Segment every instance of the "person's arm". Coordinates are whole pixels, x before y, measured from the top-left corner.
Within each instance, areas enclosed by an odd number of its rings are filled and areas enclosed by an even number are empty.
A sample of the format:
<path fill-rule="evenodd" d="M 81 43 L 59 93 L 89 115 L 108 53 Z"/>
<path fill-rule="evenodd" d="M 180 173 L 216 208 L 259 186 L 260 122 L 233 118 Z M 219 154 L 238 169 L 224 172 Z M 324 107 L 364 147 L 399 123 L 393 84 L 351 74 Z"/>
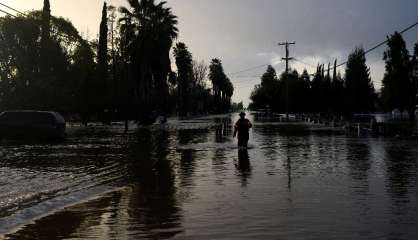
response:
<path fill-rule="evenodd" d="M 253 125 L 252 124 L 248 119 L 248 125 L 249 129 L 251 129 Z"/>

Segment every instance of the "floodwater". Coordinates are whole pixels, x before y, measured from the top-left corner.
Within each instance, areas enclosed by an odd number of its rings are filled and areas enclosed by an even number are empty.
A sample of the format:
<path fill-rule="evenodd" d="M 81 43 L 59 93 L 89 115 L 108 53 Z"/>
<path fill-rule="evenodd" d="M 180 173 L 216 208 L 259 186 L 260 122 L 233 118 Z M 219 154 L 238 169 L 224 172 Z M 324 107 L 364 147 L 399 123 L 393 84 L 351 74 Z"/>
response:
<path fill-rule="evenodd" d="M 418 141 L 391 138 L 349 137 L 338 134 L 302 131 L 293 134 L 285 130 L 299 128 L 269 121 L 254 121 L 254 128 L 250 134 L 250 147 L 248 151 L 238 151 L 229 126 L 225 131 L 217 131 L 215 126 L 221 122 L 230 123 L 236 121 L 236 116 L 223 116 L 224 120 L 214 117 L 185 121 L 172 121 L 165 125 L 143 128 L 123 134 L 123 126 L 99 127 L 70 127 L 68 141 L 59 144 L 2 142 L 0 146 L 0 233 L 4 239 L 371 239 L 415 239 L 418 235 Z"/>

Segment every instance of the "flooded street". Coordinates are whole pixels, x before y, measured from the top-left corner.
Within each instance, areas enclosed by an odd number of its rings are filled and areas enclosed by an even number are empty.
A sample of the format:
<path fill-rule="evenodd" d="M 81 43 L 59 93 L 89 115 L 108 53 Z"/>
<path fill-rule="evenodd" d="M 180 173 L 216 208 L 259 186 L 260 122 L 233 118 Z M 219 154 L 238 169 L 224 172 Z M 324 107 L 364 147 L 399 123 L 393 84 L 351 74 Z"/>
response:
<path fill-rule="evenodd" d="M 238 119 L 236 115 L 222 119 L 214 117 L 185 121 L 172 120 L 166 125 L 143 128 L 124 134 L 123 126 L 101 127 L 70 127 L 68 141 L 58 144 L 39 144 L 4 142 L 0 145 L 0 233 L 6 239 L 232 239 L 414 239 L 418 234 L 418 141 L 389 138 L 360 138 L 328 133 L 301 131 L 296 134 L 288 134 L 289 127 L 277 122 L 261 122 L 250 117 L 254 124 L 248 151 L 239 151 L 229 127 L 221 137 L 216 128 L 222 121 L 230 125 Z"/>

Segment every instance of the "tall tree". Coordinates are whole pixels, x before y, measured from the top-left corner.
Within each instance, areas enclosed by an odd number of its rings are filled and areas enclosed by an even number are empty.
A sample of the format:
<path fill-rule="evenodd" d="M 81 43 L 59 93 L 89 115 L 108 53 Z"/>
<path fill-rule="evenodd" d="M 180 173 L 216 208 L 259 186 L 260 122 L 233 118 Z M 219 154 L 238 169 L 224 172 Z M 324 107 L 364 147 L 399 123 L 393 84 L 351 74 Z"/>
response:
<path fill-rule="evenodd" d="M 261 85 L 264 87 L 268 88 L 275 84 L 276 83 L 278 79 L 277 78 L 277 74 L 275 69 L 270 65 L 267 68 L 266 72 L 262 75 L 261 80 Z"/>
<path fill-rule="evenodd" d="M 408 111 L 412 120 L 415 116 L 414 115 L 416 103 L 415 104 L 416 90 L 413 83 L 412 73 L 412 69 L 408 51 L 406 47 L 406 44 L 401 34 L 396 31 L 388 40 L 388 48 L 384 54 L 384 59 L 386 64 L 385 69 L 386 71 L 383 80 L 382 96 L 387 110 L 399 109 L 401 111 Z"/>
<path fill-rule="evenodd" d="M 306 69 L 300 77 L 299 74 L 296 70 L 292 70 L 287 73 L 284 71 L 278 79 L 276 73 L 273 67 L 269 66 L 261 79 L 261 84 L 256 86 L 251 95 L 252 102 L 251 107 L 257 109 L 266 109 L 267 105 L 272 112 L 284 112 L 288 110 L 295 113 L 309 112 L 311 105 L 311 88 L 310 77 Z"/>
<path fill-rule="evenodd" d="M 53 110 L 67 112 L 72 110 L 72 103 L 74 99 L 72 95 L 76 90 L 77 84 L 73 84 L 79 79 L 73 73 L 71 65 L 75 64 L 75 46 L 85 43 L 82 39 L 75 27 L 66 19 L 50 16 L 50 28 L 55 30 L 49 34 L 48 44 L 42 46 L 43 22 L 43 11 L 34 11 L 28 13 L 24 16 L 20 16 L 16 18 L 6 17 L 0 19 L 0 64 L 1 86 L 0 100 L 3 108 L 38 109 Z M 43 68 L 43 63 L 47 63 L 48 68 Z"/>
<path fill-rule="evenodd" d="M 117 65 L 122 64 L 117 57 L 117 51 L 119 50 L 117 45 L 117 41 L 119 37 L 119 34 L 117 26 L 118 22 L 117 21 L 117 10 L 115 6 L 109 5 L 107 8 L 107 14 L 108 26 L 109 32 L 108 41 L 110 41 L 110 63 L 108 79 L 108 86 L 109 92 L 110 104 L 112 108 L 118 108 L 121 101 L 119 93 L 120 93 L 120 87 L 117 80 L 117 75 L 122 74 L 121 72 L 117 73 L 116 71 L 122 69 Z"/>
<path fill-rule="evenodd" d="M 280 84 L 277 75 L 276 70 L 270 65 L 266 68 L 266 72 L 262 75 L 261 80 L 261 84 L 256 86 L 251 94 L 252 105 L 251 103 L 252 108 L 257 109 L 268 109 L 272 111 L 279 111 L 281 103 L 281 100 L 279 96 L 280 92 Z"/>
<path fill-rule="evenodd" d="M 71 67 L 71 74 L 73 77 L 73 84 L 74 84 L 71 88 L 71 99 L 72 107 L 71 112 L 75 112 L 80 113 L 83 122 L 86 124 L 91 114 L 92 108 L 95 102 L 96 94 L 92 94 L 93 90 L 96 89 L 95 78 L 95 68 L 94 55 L 93 51 L 87 42 L 83 42 L 77 46 L 73 56 L 73 63 Z"/>
<path fill-rule="evenodd" d="M 216 58 L 211 61 L 209 68 L 209 78 L 212 83 L 213 87 L 213 91 L 215 100 L 215 113 L 221 113 L 229 111 L 230 105 L 230 99 L 232 96 L 234 90 L 229 78 L 227 77 L 225 73 L 222 65 L 222 61 Z"/>
<path fill-rule="evenodd" d="M 154 45 L 152 63 L 152 67 L 155 79 L 155 89 L 157 90 L 156 94 L 154 98 L 157 102 L 156 108 L 160 111 L 165 113 L 169 111 L 167 108 L 168 104 L 168 98 L 169 92 L 167 78 L 169 73 L 172 71 L 171 66 L 170 55 L 169 55 L 174 39 L 176 39 L 178 35 L 178 31 L 177 26 L 178 22 L 177 17 L 173 15 L 171 9 L 164 7 L 164 2 L 158 4 L 156 8 L 156 13 L 154 19 L 155 23 L 154 24 L 159 31 L 156 35 L 156 40 L 158 44 Z"/>
<path fill-rule="evenodd" d="M 226 113 L 230 111 L 232 106 L 232 102 L 231 99 L 234 93 L 234 87 L 232 83 L 228 77 L 226 77 L 225 82 L 223 89 L 223 106 L 224 110 L 222 110 Z"/>
<path fill-rule="evenodd" d="M 303 113 L 311 112 L 311 101 L 312 97 L 311 86 L 310 76 L 307 70 L 305 69 L 304 69 L 301 75 L 299 80 L 300 84 L 299 90 L 300 92 L 298 96 L 298 100 L 300 108 L 300 112 L 305 112 Z"/>
<path fill-rule="evenodd" d="M 411 63 L 411 67 L 412 71 L 411 74 L 412 88 L 411 88 L 413 92 L 411 95 L 411 105 L 413 105 L 411 110 L 414 110 L 418 104 L 418 43 L 414 45 L 414 52 Z M 411 118 L 415 118 L 416 117 L 414 113 Z"/>
<path fill-rule="evenodd" d="M 50 27 L 51 15 L 50 4 L 49 0 L 44 0 L 44 3 L 42 13 L 42 32 L 41 39 L 42 45 L 46 44 L 50 37 L 50 31 L 51 31 Z"/>
<path fill-rule="evenodd" d="M 107 91 L 109 86 L 108 81 L 108 25 L 107 6 L 106 1 L 103 5 L 101 22 L 100 25 L 98 52 L 97 63 L 98 61 L 97 70 L 97 82 L 96 91 L 98 92 L 97 99 L 96 97 L 97 102 L 95 105 L 95 110 L 102 110 L 108 103 L 108 96 L 109 96 Z"/>
<path fill-rule="evenodd" d="M 344 113 L 344 90 L 345 92 L 344 86 L 344 82 L 339 72 L 337 72 L 337 58 L 334 63 L 332 80 L 331 89 L 331 109 L 338 114 L 340 114 Z"/>
<path fill-rule="evenodd" d="M 32 89 L 39 78 L 38 73 L 40 64 L 39 61 L 39 44 L 38 40 L 41 35 L 41 26 L 34 24 L 34 20 L 20 16 L 17 18 L 6 17 L 1 18 L 0 25 L 0 64 L 1 86 L 1 97 L 2 109 L 11 108 L 36 108 L 38 103 L 33 103 L 35 93 Z M 40 22 L 41 18 L 36 19 Z"/>
<path fill-rule="evenodd" d="M 322 89 L 323 93 L 322 98 L 322 107 L 324 108 L 325 112 L 332 110 L 332 91 L 331 80 L 332 82 L 330 71 L 331 65 L 332 64 L 328 63 L 328 67 L 326 72 L 327 72 L 324 78 L 324 80 L 322 84 Z M 325 73 L 325 66 L 323 66 L 323 70 Z"/>
<path fill-rule="evenodd" d="M 195 60 L 194 59 L 192 63 L 193 67 L 193 84 L 196 86 L 201 86 L 206 87 L 206 83 L 208 75 L 208 67 L 203 60 L 199 62 Z"/>
<path fill-rule="evenodd" d="M 337 78 L 337 59 L 335 59 L 333 68 L 333 72 L 332 81 L 336 80 Z"/>
<path fill-rule="evenodd" d="M 193 67 L 192 62 L 193 61 L 191 53 L 188 51 L 187 46 L 183 43 L 179 41 L 174 49 L 174 54 L 178 71 L 177 79 L 178 83 L 179 100 L 180 116 L 186 116 L 189 112 L 189 104 L 190 98 L 189 100 L 191 86 L 192 76 Z"/>
<path fill-rule="evenodd" d="M 225 76 L 221 60 L 215 58 L 214 60 L 213 58 L 209 67 L 209 78 L 212 84 L 215 103 L 215 111 L 216 113 L 220 113 L 221 111 L 220 107 L 221 103 L 221 93 L 222 83 Z"/>
<path fill-rule="evenodd" d="M 262 75 L 261 80 L 261 88 L 264 89 L 258 93 L 264 93 L 264 95 L 261 99 L 266 102 L 264 103 L 258 103 L 266 106 L 263 107 L 267 107 L 275 110 L 276 108 L 277 110 L 279 102 L 276 97 L 278 92 L 279 86 L 278 87 L 279 84 L 276 71 L 271 65 L 269 65 L 266 70 L 266 72 Z"/>
<path fill-rule="evenodd" d="M 324 112 L 323 101 L 324 94 L 323 87 L 324 78 L 323 75 L 323 65 L 318 65 L 317 68 L 316 72 L 312 80 L 311 87 L 312 99 L 311 104 L 311 110 L 314 112 Z"/>
<path fill-rule="evenodd" d="M 172 14 L 171 9 L 166 7 L 166 2 L 161 2 L 157 4 L 154 0 L 128 0 L 131 9 L 123 7 L 120 10 L 123 16 L 120 20 L 122 24 L 122 37 L 126 42 L 127 50 L 129 53 L 129 62 L 134 91 L 134 97 L 139 113 L 139 117 L 149 115 L 153 110 L 157 109 L 163 111 L 163 105 L 167 105 L 164 100 L 168 94 L 168 76 L 171 71 L 171 66 L 169 54 L 173 41 L 177 36 L 178 31 L 177 26 L 177 17 Z"/>
<path fill-rule="evenodd" d="M 204 114 L 210 111 L 212 106 L 211 103 L 212 97 L 210 94 L 210 89 L 207 88 L 208 72 L 208 67 L 204 61 L 200 61 L 193 60 L 192 80 L 191 99 L 193 99 L 194 105 L 195 106 L 191 109 L 193 114 Z"/>
<path fill-rule="evenodd" d="M 345 78 L 346 92 L 346 103 L 347 109 L 349 114 L 358 113 L 368 113 L 374 111 L 375 97 L 375 92 L 373 84 L 370 77 L 370 69 L 367 67 L 365 53 L 363 48 L 356 48 L 349 56 L 346 68 Z"/>
<path fill-rule="evenodd" d="M 51 15 L 50 4 L 49 0 L 44 0 L 44 2 L 41 19 L 41 37 L 40 46 L 41 46 L 39 54 L 40 57 L 39 62 L 39 68 L 40 74 L 38 79 L 31 84 L 39 85 L 37 86 L 42 89 L 42 81 L 44 82 L 50 80 L 51 70 L 51 63 L 49 58 L 51 45 L 50 38 L 51 24 L 50 26 L 51 19 Z M 49 89 L 44 89 L 47 91 Z M 48 83 L 45 85 L 49 85 Z"/>

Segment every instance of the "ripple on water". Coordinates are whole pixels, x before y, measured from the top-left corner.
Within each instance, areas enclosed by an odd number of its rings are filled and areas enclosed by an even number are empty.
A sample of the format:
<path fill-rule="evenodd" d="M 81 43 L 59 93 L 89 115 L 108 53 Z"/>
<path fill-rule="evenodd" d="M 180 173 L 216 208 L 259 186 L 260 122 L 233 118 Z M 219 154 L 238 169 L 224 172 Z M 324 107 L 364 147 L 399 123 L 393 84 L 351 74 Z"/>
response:
<path fill-rule="evenodd" d="M 38 220 L 35 224 L 26 226 L 16 233 L 8 236 L 12 239 L 27 239 L 30 235 L 85 239 L 139 238 L 166 239 L 170 238 L 187 239 L 369 239 L 377 238 L 412 239 L 418 234 L 416 226 L 418 205 L 418 149 L 415 142 L 373 138 L 352 138 L 332 133 L 328 134 L 308 131 L 307 126 L 291 125 L 275 122 L 254 122 L 254 128 L 250 135 L 250 149 L 239 152 L 231 135 L 231 124 L 237 119 L 222 120 L 222 115 L 194 120 L 174 120 L 165 125 L 156 125 L 123 134 L 122 126 L 82 128 L 71 129 L 69 141 L 56 145 L 23 145 L 9 144 L 0 147 L 0 209 L 9 209 L 0 218 L 0 232 L 4 232 L 29 220 L 97 194 L 102 197 L 66 209 Z M 99 194 L 127 184 L 125 189 L 103 195 Z M 227 123 L 222 135 L 216 133 L 220 123 Z M 289 129 L 301 130 L 294 134 L 289 133 Z M 46 227 L 64 225 L 65 229 Z"/>

